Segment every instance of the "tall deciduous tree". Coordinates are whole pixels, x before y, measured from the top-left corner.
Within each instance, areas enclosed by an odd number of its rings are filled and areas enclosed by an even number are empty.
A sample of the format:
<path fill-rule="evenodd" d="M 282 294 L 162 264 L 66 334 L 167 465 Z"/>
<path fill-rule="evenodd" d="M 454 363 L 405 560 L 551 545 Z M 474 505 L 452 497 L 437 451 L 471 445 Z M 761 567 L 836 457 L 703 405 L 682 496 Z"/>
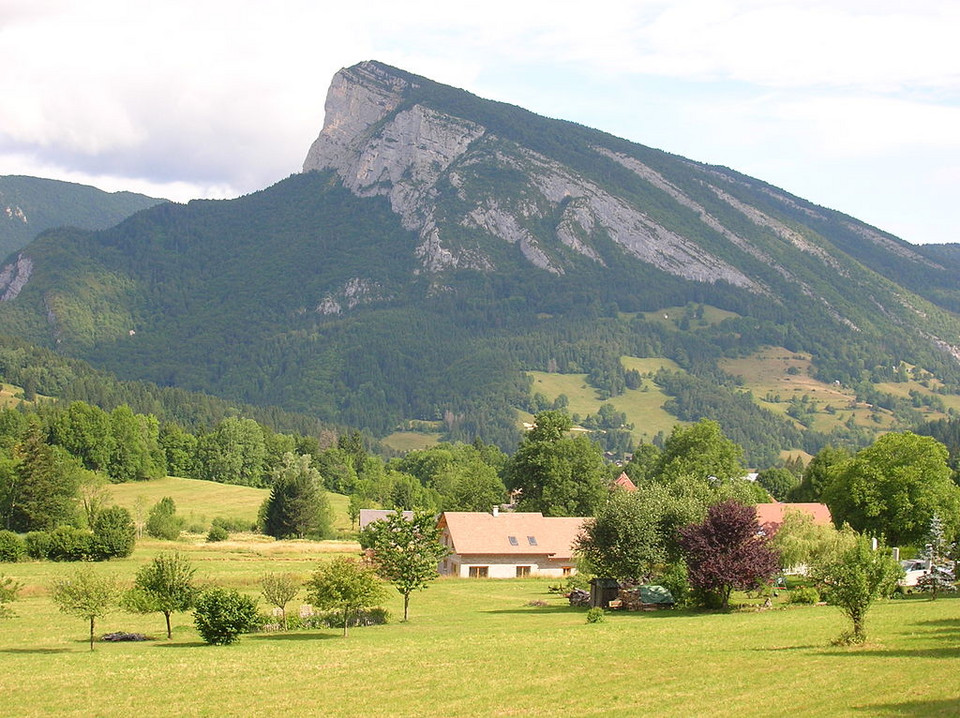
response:
<path fill-rule="evenodd" d="M 340 611 L 343 619 L 343 636 L 347 637 L 349 623 L 360 610 L 377 605 L 385 596 L 383 585 L 372 567 L 363 564 L 356 560 L 341 556 L 321 565 L 313 574 L 307 583 L 308 599 L 313 605 L 324 610 Z"/>
<path fill-rule="evenodd" d="M 549 516 L 591 516 L 604 497 L 607 474 L 600 449 L 584 436 L 573 438 L 564 435 L 572 426 L 569 416 L 562 412 L 550 410 L 536 414 L 534 428 L 527 434 L 506 468 L 507 482 L 510 488 L 521 491 L 519 505 L 522 510 L 540 511 Z"/>
<path fill-rule="evenodd" d="M 90 651 L 94 650 L 95 621 L 105 615 L 115 607 L 118 594 L 116 583 L 112 578 L 95 572 L 89 567 L 81 567 L 69 576 L 56 579 L 53 586 L 53 599 L 62 612 L 88 620 L 90 629 L 89 635 Z"/>
<path fill-rule="evenodd" d="M 683 476 L 701 479 L 713 478 L 720 481 L 732 480 L 742 478 L 747 473 L 742 463 L 742 448 L 724 435 L 719 424 L 713 420 L 703 419 L 693 425 L 686 427 L 677 425 L 665 443 L 657 467 L 653 473 L 656 480 L 663 482 L 669 482 Z"/>
<path fill-rule="evenodd" d="M 76 500 L 81 468 L 76 460 L 58 447 L 50 446 L 38 421 L 32 421 L 22 440 L 15 448 L 16 467 L 14 479 L 7 498 L 9 508 L 8 524 L 11 529 L 22 532 L 37 530 L 50 530 L 73 519 L 76 513 Z"/>
<path fill-rule="evenodd" d="M 768 539 L 761 534 L 755 510 L 730 499 L 709 508 L 704 523 L 689 525 L 680 530 L 679 544 L 686 558 L 690 583 L 694 588 L 717 597 L 721 608 L 727 609 L 732 590 L 750 590 L 760 587 L 779 570 L 778 555 L 768 544 Z"/>
<path fill-rule="evenodd" d="M 198 589 L 193 582 L 196 570 L 185 557 L 178 553 L 160 553 L 148 564 L 140 568 L 137 572 L 133 589 L 124 596 L 124 604 L 127 609 L 139 613 L 162 612 L 165 618 L 168 639 L 172 638 L 171 613 L 187 611 L 192 608 L 198 594 Z"/>
<path fill-rule="evenodd" d="M 311 458 L 307 455 L 298 456 L 288 452 L 284 457 L 283 464 L 274 477 L 272 489 L 261 510 L 262 529 L 264 533 L 279 539 L 313 537 L 323 538 L 329 534 L 331 521 L 329 505 L 319 472 L 311 466 Z"/>
<path fill-rule="evenodd" d="M 858 452 L 855 457 L 835 467 L 831 479 L 823 492 L 823 500 L 829 506 L 836 525 L 847 523 L 855 530 L 883 537 L 890 545 L 917 544 L 922 541 L 934 513 L 940 512 L 948 540 L 953 540 L 960 528 L 960 488 L 952 482 L 947 449 L 933 438 L 906 432 L 885 434 L 872 445 Z"/>
<path fill-rule="evenodd" d="M 646 581 L 658 566 L 667 560 L 667 552 L 664 537 L 660 529 L 663 507 L 659 496 L 653 496 L 658 491 L 629 492 L 620 490 L 613 493 L 610 498 L 598 511 L 596 517 L 587 521 L 582 534 L 577 541 L 577 550 L 586 559 L 595 575 L 621 580 Z"/>
<path fill-rule="evenodd" d="M 406 520 L 402 511 L 398 510 L 384 519 L 370 523 L 360 534 L 361 547 L 372 552 L 373 563 L 379 576 L 393 584 L 403 597 L 404 607 L 404 621 L 408 620 L 409 599 L 413 591 L 425 589 L 429 582 L 438 576 L 438 563 L 450 552 L 441 542 L 435 518 L 427 513 L 415 512 L 412 518 Z"/>

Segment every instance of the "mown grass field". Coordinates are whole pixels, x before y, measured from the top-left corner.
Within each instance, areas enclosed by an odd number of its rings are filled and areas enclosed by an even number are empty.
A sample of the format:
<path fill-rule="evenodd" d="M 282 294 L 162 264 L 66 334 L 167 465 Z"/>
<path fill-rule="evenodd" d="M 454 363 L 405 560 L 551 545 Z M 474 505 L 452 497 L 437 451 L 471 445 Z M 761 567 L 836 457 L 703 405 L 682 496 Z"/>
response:
<path fill-rule="evenodd" d="M 207 530 L 215 517 L 241 520 L 251 525 L 256 524 L 259 507 L 269 494 L 269 489 L 257 488 L 175 477 L 166 477 L 156 480 L 109 485 L 110 502 L 125 507 L 134 515 L 138 507 L 138 500 L 145 517 L 148 509 L 165 496 L 172 497 L 177 507 L 177 513 L 187 519 L 187 526 L 197 526 Z M 348 497 L 327 491 L 327 497 L 334 514 L 333 528 L 338 531 L 350 530 L 350 522 L 347 511 Z"/>
<path fill-rule="evenodd" d="M 609 614 L 602 624 L 586 624 L 584 609 L 573 609 L 547 589 L 551 581 L 441 579 L 411 599 L 411 622 L 356 629 L 345 639 L 335 630 L 248 635 L 231 647 L 209 647 L 200 641 L 187 614 L 174 615 L 174 636 L 144 643 L 100 644 L 92 654 L 86 649 L 84 621 L 57 613 L 47 590 L 53 575 L 74 569 L 66 564 L 30 563 L 2 566 L 26 586 L 23 599 L 14 604 L 18 617 L 0 621 L 0 716 L 208 716 L 257 715 L 418 716 L 559 715 L 762 716 L 773 714 L 853 716 L 957 715 L 960 710 L 960 681 L 956 680 L 960 650 L 960 599 L 886 601 L 877 605 L 868 616 L 869 645 L 859 648 L 837 648 L 829 642 L 846 627 L 839 611 L 827 606 L 714 614 L 686 612 Z M 197 564 L 199 578 L 256 594 L 258 577 L 267 570 L 291 571 L 304 578 L 332 552 L 357 550 L 350 544 L 289 543 L 260 546 L 252 541 L 225 545 L 177 545 Z M 123 629 L 163 637 L 163 617 L 117 613 L 98 623 L 98 633 Z M 137 568 L 170 543 L 146 542 L 130 558 L 94 567 L 129 582 Z M 401 613 L 401 598 L 393 593 L 387 604 L 394 618 Z"/>

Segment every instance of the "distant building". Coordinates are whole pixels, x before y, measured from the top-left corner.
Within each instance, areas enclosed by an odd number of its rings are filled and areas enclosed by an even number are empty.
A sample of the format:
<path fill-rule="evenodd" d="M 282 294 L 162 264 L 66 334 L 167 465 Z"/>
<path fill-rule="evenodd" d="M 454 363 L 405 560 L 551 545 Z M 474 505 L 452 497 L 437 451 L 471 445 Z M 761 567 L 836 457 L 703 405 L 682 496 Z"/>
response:
<path fill-rule="evenodd" d="M 395 510 L 381 509 L 361 509 L 359 516 L 359 527 L 361 531 L 370 523 L 376 521 L 385 519 L 396 512 Z M 414 516 L 414 511 L 403 511 L 403 516 L 408 520 L 412 520 Z"/>
<path fill-rule="evenodd" d="M 621 488 L 627 491 L 632 492 L 637 491 L 637 487 L 626 473 L 627 472 L 623 472 L 613 481 L 612 488 Z"/>
<path fill-rule="evenodd" d="M 810 515 L 816 525 L 832 525 L 832 517 L 829 509 L 824 503 L 775 503 L 760 503 L 755 506 L 758 522 L 762 530 L 766 535 L 771 536 L 776 533 L 783 521 L 786 514 L 791 511 L 798 511 Z"/>
<path fill-rule="evenodd" d="M 442 541 L 452 552 L 440 563 L 440 573 L 445 575 L 482 578 L 510 578 L 532 576 L 546 576 L 559 577 L 575 573 L 574 544 L 581 531 L 585 518 L 577 517 L 545 517 L 539 512 L 501 512 L 496 508 L 490 512 L 446 512 L 441 515 L 438 524 L 442 534 Z"/>

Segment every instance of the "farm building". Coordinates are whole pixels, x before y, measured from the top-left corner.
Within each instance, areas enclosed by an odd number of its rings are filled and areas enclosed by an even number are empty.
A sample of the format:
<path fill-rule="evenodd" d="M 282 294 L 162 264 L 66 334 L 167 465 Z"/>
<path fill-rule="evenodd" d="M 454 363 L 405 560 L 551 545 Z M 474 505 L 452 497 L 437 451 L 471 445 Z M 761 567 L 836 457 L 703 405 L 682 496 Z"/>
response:
<path fill-rule="evenodd" d="M 765 535 L 772 536 L 783 522 L 786 514 L 791 511 L 798 511 L 810 515 L 816 525 L 828 525 L 832 523 L 832 517 L 829 509 L 825 504 L 819 503 L 762 503 L 755 506 L 758 522 Z"/>
<path fill-rule="evenodd" d="M 442 541 L 452 553 L 440 563 L 440 574 L 469 577 L 509 578 L 531 576 L 546 576 L 559 577 L 576 573 L 572 547 L 586 518 L 576 517 L 545 517 L 539 512 L 502 512 L 495 508 L 492 512 L 444 512 L 437 523 L 442 532 Z"/>
<path fill-rule="evenodd" d="M 375 521 L 384 520 L 395 513 L 395 510 L 381 509 L 360 509 L 359 516 L 359 527 L 361 531 L 369 524 Z M 414 511 L 403 511 L 403 516 L 408 520 L 412 520 L 414 515 Z"/>

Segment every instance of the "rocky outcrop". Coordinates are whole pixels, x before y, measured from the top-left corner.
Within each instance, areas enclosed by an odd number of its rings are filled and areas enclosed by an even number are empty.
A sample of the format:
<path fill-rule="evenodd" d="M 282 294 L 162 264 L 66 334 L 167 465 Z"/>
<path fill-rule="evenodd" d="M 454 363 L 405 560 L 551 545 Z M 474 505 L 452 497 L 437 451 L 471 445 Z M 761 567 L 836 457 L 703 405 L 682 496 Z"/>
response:
<path fill-rule="evenodd" d="M 358 306 L 382 300 L 385 298 L 380 284 L 367 279 L 357 277 L 349 280 L 335 292 L 330 293 L 323 297 L 315 309 L 316 313 L 323 315 L 339 315 Z"/>
<path fill-rule="evenodd" d="M 16 261 L 6 265 L 0 271 L 0 301 L 9 301 L 15 299 L 27 283 L 33 271 L 33 261 L 21 252 L 17 257 Z"/>

